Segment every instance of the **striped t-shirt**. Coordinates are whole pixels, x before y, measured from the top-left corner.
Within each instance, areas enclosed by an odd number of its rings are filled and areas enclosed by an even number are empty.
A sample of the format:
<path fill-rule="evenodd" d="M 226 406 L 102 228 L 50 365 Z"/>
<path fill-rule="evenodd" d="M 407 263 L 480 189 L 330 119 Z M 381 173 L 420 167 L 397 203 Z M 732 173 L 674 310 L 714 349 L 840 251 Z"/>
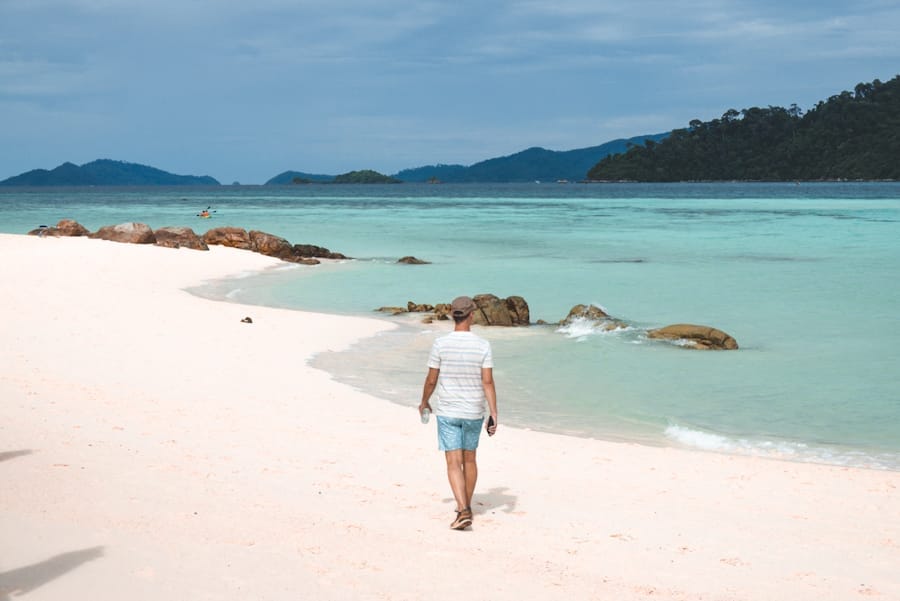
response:
<path fill-rule="evenodd" d="M 440 370 L 437 387 L 437 402 L 433 406 L 435 415 L 467 419 L 478 419 L 484 417 L 486 400 L 482 383 L 482 368 L 493 368 L 491 347 L 489 342 L 471 332 L 461 331 L 454 331 L 435 340 L 426 366 Z"/>

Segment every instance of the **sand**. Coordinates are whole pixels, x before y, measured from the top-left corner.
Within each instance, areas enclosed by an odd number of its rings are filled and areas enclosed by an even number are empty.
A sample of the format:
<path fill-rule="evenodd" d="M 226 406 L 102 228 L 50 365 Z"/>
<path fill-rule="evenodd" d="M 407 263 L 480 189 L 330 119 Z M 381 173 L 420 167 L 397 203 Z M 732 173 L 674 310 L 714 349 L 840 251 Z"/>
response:
<path fill-rule="evenodd" d="M 416 411 L 347 388 L 307 363 L 316 352 L 339 349 L 393 327 L 388 321 L 253 307 L 201 299 L 183 290 L 207 280 L 278 267 L 281 262 L 245 251 L 216 247 L 209 252 L 130 245 L 94 240 L 0 235 L 0 341 L 0 599 L 58 600 L 353 599 L 557 599 L 800 600 L 900 599 L 900 474 L 581 439 L 503 427 L 504 383 L 498 382 L 501 424 L 497 436 L 482 441 L 472 530 L 450 531 L 454 507 L 432 424 L 421 426 Z"/>

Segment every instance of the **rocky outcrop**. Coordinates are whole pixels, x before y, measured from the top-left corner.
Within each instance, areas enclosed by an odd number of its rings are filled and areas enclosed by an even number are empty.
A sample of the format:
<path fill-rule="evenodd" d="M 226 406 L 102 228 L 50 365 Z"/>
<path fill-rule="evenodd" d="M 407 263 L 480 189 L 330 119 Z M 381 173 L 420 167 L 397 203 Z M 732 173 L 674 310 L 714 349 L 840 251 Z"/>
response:
<path fill-rule="evenodd" d="M 152 229 L 148 225 L 141 223 L 130 222 L 116 225 L 104 226 L 88 236 L 91 238 L 99 239 L 123 243 L 142 244 L 154 244 L 156 239 Z"/>
<path fill-rule="evenodd" d="M 293 247 L 293 254 L 298 257 L 309 258 L 316 258 L 337 259 L 341 260 L 348 259 L 348 257 L 339 252 L 333 252 L 326 248 L 314 245 L 304 244 L 295 244 Z"/>
<path fill-rule="evenodd" d="M 74 220 L 67 219 L 63 219 L 58 222 L 56 226 L 43 226 L 35 229 L 28 232 L 28 235 L 63 237 L 77 237 L 89 235 L 89 230 Z"/>
<path fill-rule="evenodd" d="M 472 297 L 476 305 L 474 324 L 492 326 L 524 326 L 530 324 L 530 314 L 527 302 L 520 296 L 512 296 L 502 299 L 492 294 L 482 294 Z M 427 324 L 434 320 L 446 320 L 450 319 L 451 308 L 449 303 L 442 303 L 435 305 L 415 303 L 414 301 L 408 301 L 406 312 L 431 313 L 423 319 Z M 388 309 L 384 307 L 380 310 Z"/>
<path fill-rule="evenodd" d="M 250 244 L 250 249 L 256 252 L 264 255 L 278 258 L 284 260 L 290 260 L 294 258 L 294 255 L 291 243 L 281 237 L 261 231 L 251 230 L 248 235 Z"/>
<path fill-rule="evenodd" d="M 407 310 L 401 307 L 391 306 L 384 306 L 377 309 L 376 308 L 376 312 L 389 313 L 392 315 L 397 315 L 408 312 Z"/>
<path fill-rule="evenodd" d="M 722 331 L 708 326 L 688 324 L 675 324 L 661 328 L 648 331 L 648 337 L 655 339 L 677 340 L 682 341 L 685 348 L 704 350 L 735 350 L 739 348 L 737 342 L 733 337 Z"/>
<path fill-rule="evenodd" d="M 573 306 L 566 318 L 559 323 L 559 325 L 568 325 L 575 321 L 580 319 L 595 322 L 596 326 L 606 331 L 628 328 L 627 324 L 619 320 L 612 317 L 601 308 L 592 304 L 588 305 L 581 304 Z"/>
<path fill-rule="evenodd" d="M 187 227 L 168 226 L 160 228 L 154 231 L 156 240 L 155 245 L 171 248 L 186 248 L 196 250 L 208 250 L 208 246 L 199 235 L 194 232 L 191 228 Z"/>
<path fill-rule="evenodd" d="M 232 227 L 219 227 L 208 230 L 202 237 L 203 242 L 209 245 L 219 245 L 247 250 L 251 250 L 250 234 L 242 228 Z"/>
<path fill-rule="evenodd" d="M 519 326 L 530 325 L 530 312 L 526 301 L 521 296 L 512 296 L 502 299 L 492 294 L 480 294 L 473 297 L 476 307 L 474 323 L 481 325 L 500 326 Z"/>
<path fill-rule="evenodd" d="M 425 260 L 419 259 L 413 256 L 406 256 L 399 259 L 396 263 L 413 265 L 430 264 L 430 262 Z"/>

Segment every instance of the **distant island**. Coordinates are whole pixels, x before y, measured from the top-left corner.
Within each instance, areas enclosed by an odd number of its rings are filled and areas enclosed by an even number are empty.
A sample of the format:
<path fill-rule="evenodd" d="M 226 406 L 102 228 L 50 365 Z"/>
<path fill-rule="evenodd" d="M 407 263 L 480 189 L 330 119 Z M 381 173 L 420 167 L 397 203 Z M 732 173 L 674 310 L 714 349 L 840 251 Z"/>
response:
<path fill-rule="evenodd" d="M 401 170 L 394 177 L 407 182 L 424 182 L 437 181 L 449 183 L 522 183 L 538 181 L 554 182 L 559 180 L 578 181 L 585 179 L 588 170 L 603 158 L 611 154 L 625 152 L 630 146 L 642 144 L 649 140 L 657 142 L 667 137 L 669 133 L 662 133 L 615 140 L 596 146 L 566 151 L 553 151 L 536 146 L 511 155 L 486 160 L 467 167 L 460 165 L 434 165 Z"/>
<path fill-rule="evenodd" d="M 142 186 L 221 185 L 217 180 L 209 176 L 176 175 L 156 168 L 138 164 L 106 159 L 99 159 L 80 166 L 67 162 L 51 170 L 37 169 L 0 181 L 0 186 Z"/>
<path fill-rule="evenodd" d="M 675 130 L 662 142 L 649 141 L 624 153 L 604 158 L 588 172 L 588 180 L 656 182 L 692 181 L 900 180 L 900 75 L 885 83 L 878 80 L 856 85 L 853 92 L 845 91 L 819 103 L 805 114 L 796 105 L 786 108 L 774 106 L 726 111 L 721 118 L 706 122 L 692 119 L 688 128 Z"/>

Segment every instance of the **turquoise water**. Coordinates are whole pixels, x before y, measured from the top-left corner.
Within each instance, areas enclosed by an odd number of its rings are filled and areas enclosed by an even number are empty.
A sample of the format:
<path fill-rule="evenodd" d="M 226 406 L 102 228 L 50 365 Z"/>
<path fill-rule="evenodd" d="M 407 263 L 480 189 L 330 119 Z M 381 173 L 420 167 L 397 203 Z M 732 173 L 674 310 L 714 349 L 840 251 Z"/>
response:
<path fill-rule="evenodd" d="M 189 225 L 200 231 L 220 224 L 269 231 L 295 242 L 321 245 L 356 258 L 339 264 L 292 268 L 206 287 L 200 294 L 246 302 L 368 316 L 379 306 L 445 302 L 459 294 L 521 295 L 529 302 L 533 320 L 559 321 L 577 303 L 597 303 L 632 326 L 624 332 L 600 333 L 585 325 L 481 330 L 493 342 L 502 421 L 540 430 L 823 462 L 900 469 L 900 331 L 895 313 L 900 302 L 900 184 L 792 184 L 327 186 L 176 189 L 0 190 L 0 231 L 19 233 L 69 216 L 91 229 L 128 220 L 152 225 Z M 315 361 L 338 379 L 410 407 L 418 403 L 427 349 L 445 325 L 427 326 L 410 317 L 386 318 L 401 326 L 343 353 L 320 355 Z M 711 325 L 732 334 L 742 346 L 737 352 L 692 352 L 646 338 L 645 329 L 682 322 Z M 396 258 L 410 254 L 433 262 L 424 266 L 396 265 Z M 210 204 L 216 212 L 211 220 L 200 220 L 194 215 Z"/>

